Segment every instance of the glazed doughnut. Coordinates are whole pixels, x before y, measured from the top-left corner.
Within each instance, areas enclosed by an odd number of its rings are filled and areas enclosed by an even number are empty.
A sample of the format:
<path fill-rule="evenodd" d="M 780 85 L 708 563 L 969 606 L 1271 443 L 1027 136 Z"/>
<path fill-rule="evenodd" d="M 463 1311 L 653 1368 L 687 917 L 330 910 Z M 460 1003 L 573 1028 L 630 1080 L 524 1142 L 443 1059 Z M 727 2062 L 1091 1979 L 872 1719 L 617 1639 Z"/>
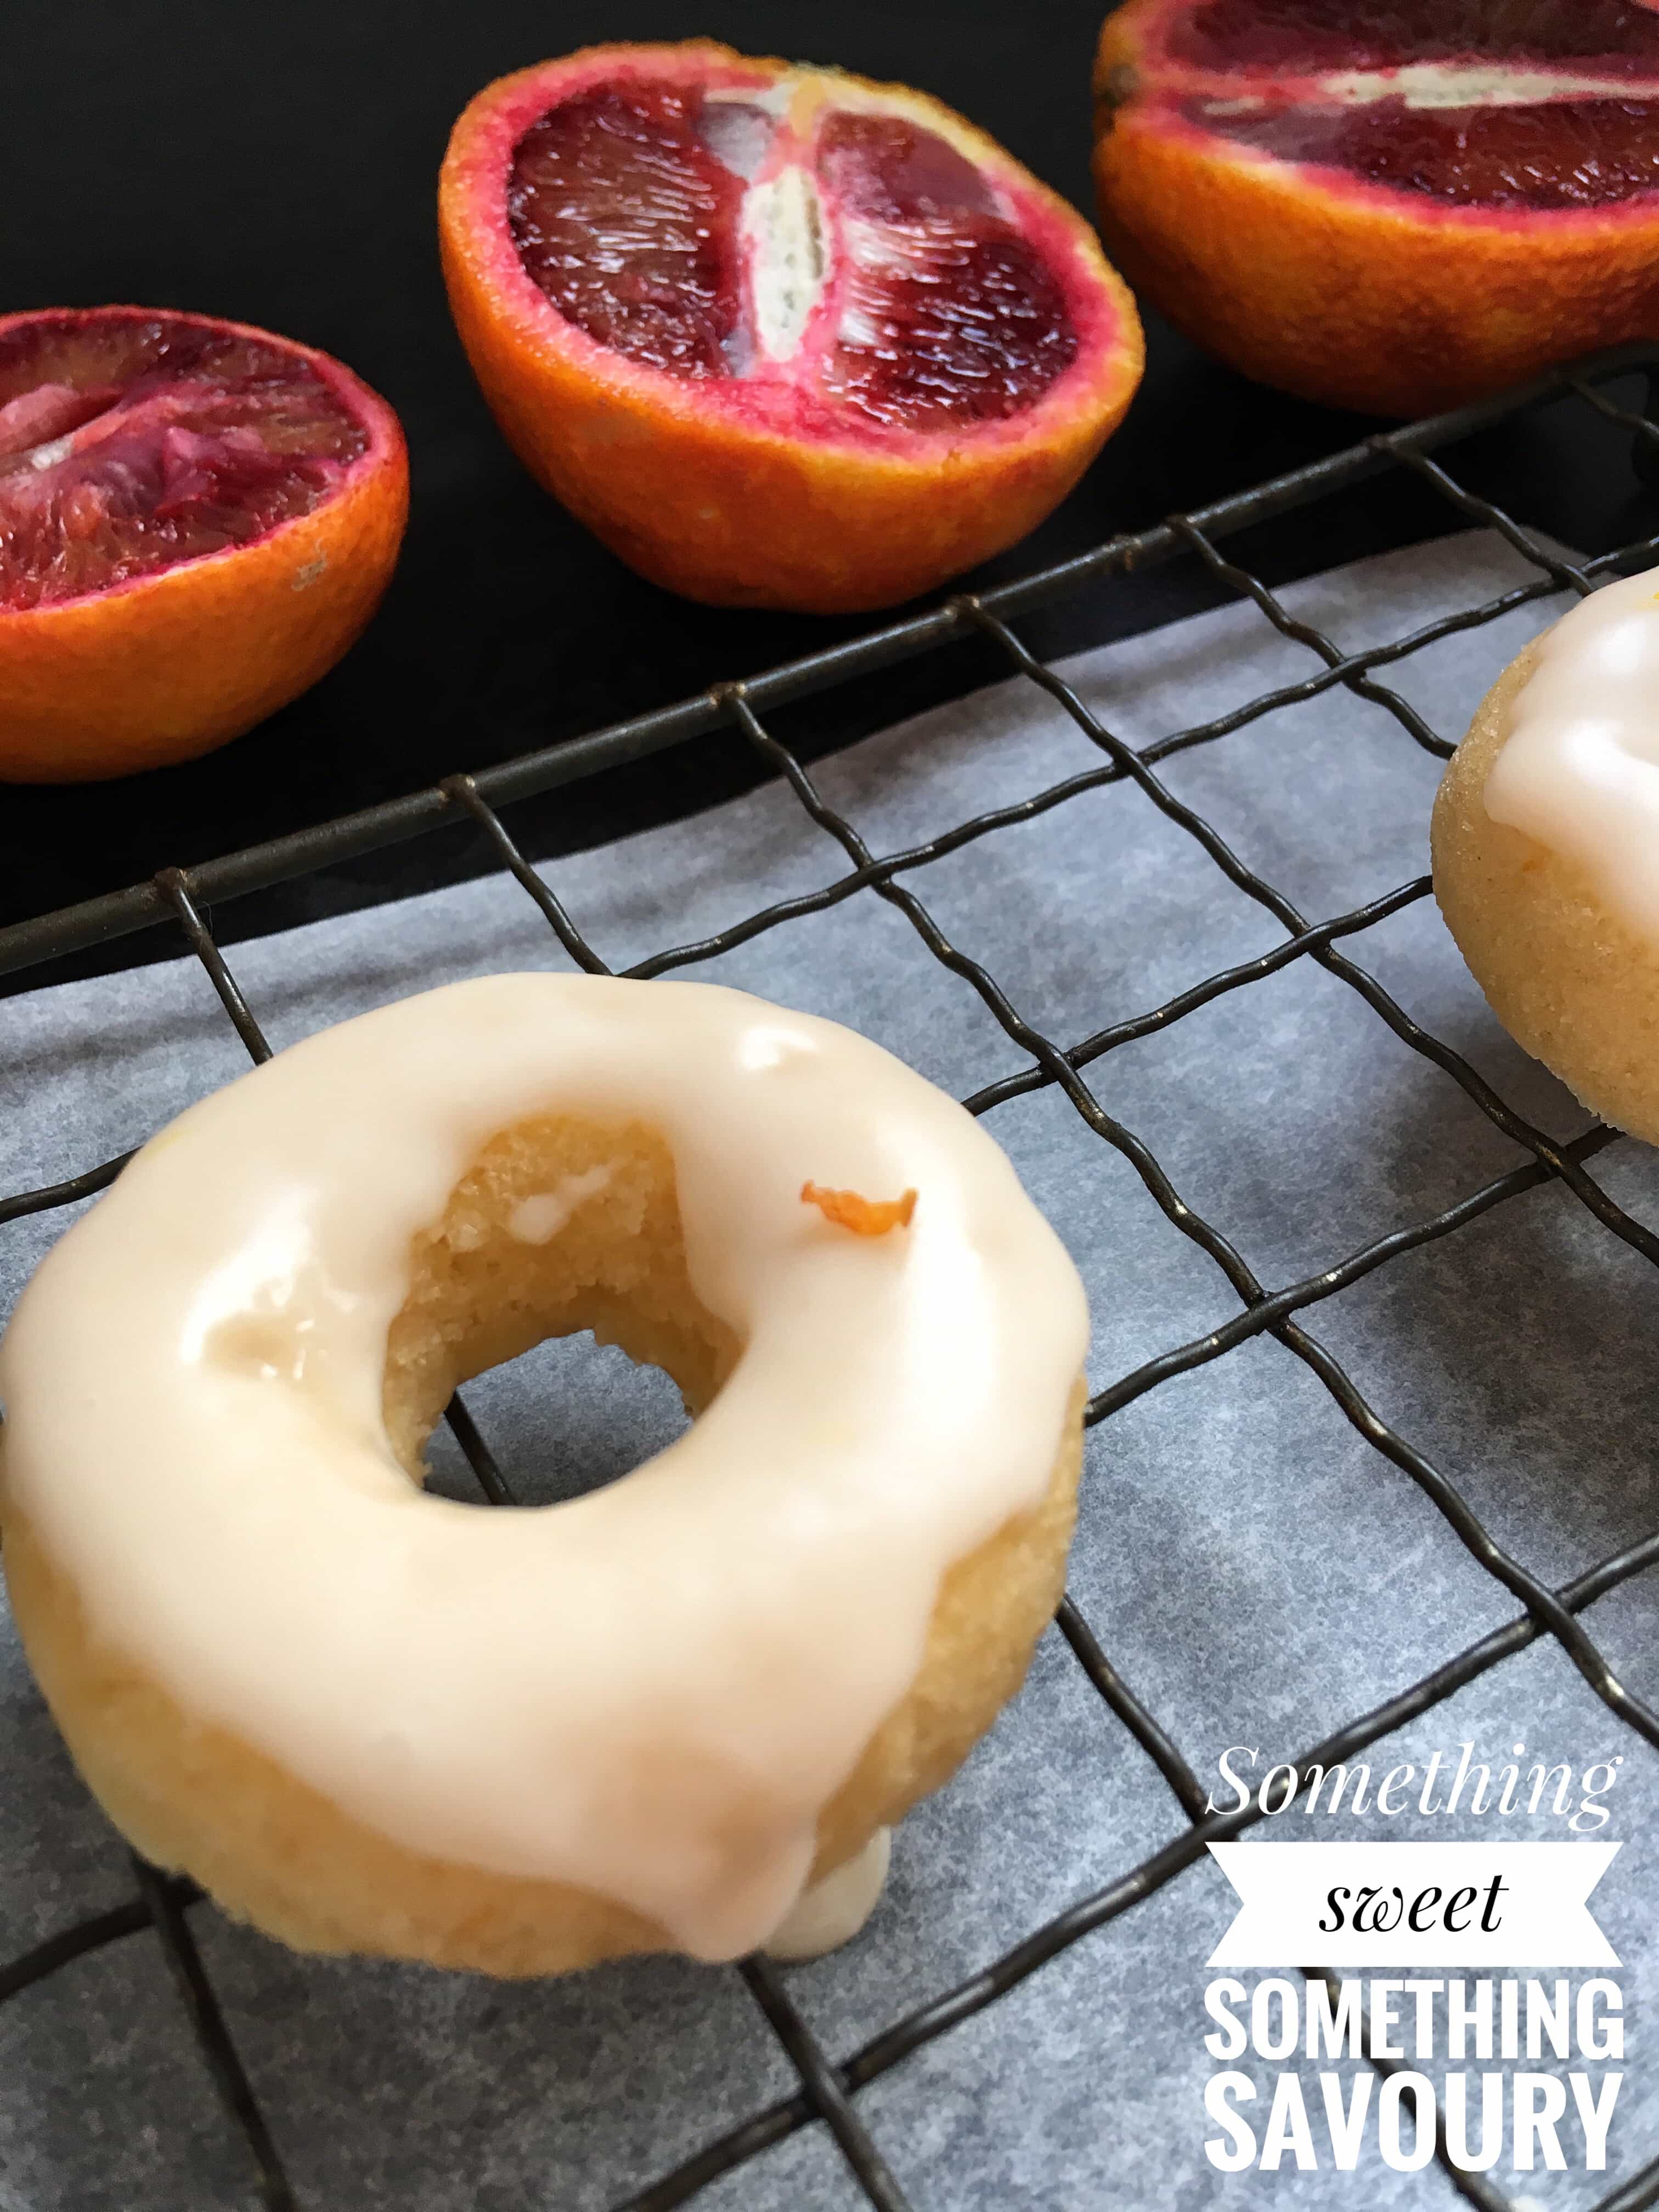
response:
<path fill-rule="evenodd" d="M 1446 922 L 1499 1020 L 1599 1117 L 1650 1142 L 1659 1142 L 1659 570 L 1613 582 L 1583 599 L 1508 668 L 1482 703 L 1444 775 L 1433 811 L 1433 885 Z"/>
<path fill-rule="evenodd" d="M 202 1102 L 153 1139 L 40 1266 L 1 1344 L 0 1553 L 27 1653 L 82 1771 L 117 1824 L 153 1861 L 190 1872 L 228 1910 L 302 1949 L 378 1953 L 511 1975 L 557 1972 L 632 1950 L 676 1949 L 708 1960 L 836 1941 L 874 1902 L 888 1826 L 951 1772 L 1018 1686 L 1060 1594 L 1079 1468 L 1086 1309 L 1078 1274 L 995 1144 L 961 1108 L 878 1047 L 835 1025 L 712 986 L 527 975 L 449 986 L 317 1034 Z M 421 1490 L 422 1445 L 457 1384 L 548 1337 L 585 1329 L 672 1375 L 696 1419 L 680 1439 L 618 1482 L 556 1506 L 485 1511 Z"/>

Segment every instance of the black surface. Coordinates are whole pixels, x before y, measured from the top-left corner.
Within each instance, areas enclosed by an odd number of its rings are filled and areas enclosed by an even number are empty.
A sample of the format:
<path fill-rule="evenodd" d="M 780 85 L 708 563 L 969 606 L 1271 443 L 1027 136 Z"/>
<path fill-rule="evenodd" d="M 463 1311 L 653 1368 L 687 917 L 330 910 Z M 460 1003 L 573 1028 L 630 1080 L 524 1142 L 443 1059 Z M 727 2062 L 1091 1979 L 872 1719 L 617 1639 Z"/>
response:
<path fill-rule="evenodd" d="M 471 93 L 504 70 L 596 39 L 718 35 L 750 52 L 779 52 L 916 82 L 962 109 L 1081 206 L 1088 206 L 1088 79 L 1099 0 L 1044 0 L 1040 11 L 980 0 L 842 0 L 832 9 L 714 0 L 693 13 L 651 0 L 584 0 L 555 11 L 515 0 L 422 9 L 387 0 L 298 0 L 264 11 L 210 0 L 137 0 L 116 11 L 15 0 L 8 20 L 3 307 L 130 301 L 216 312 L 267 325 L 337 353 L 393 402 L 410 438 L 414 513 L 397 581 L 369 634 L 324 684 L 258 730 L 203 762 L 99 787 L 7 791 L 0 799 L 0 924 L 270 837 L 752 672 L 868 626 L 868 622 L 710 612 L 637 580 L 526 478 L 501 442 L 453 335 L 436 263 L 433 185 L 451 121 Z M 969 580 L 998 581 L 1352 443 L 1372 425 L 1267 394 L 1219 368 L 1149 314 L 1149 374 L 1126 424 L 1068 502 L 1036 536 Z M 752 755 L 720 735 L 514 808 L 512 828 L 534 856 L 575 849 L 715 802 L 755 781 Z M 1632 533 L 1631 514 L 1589 487 L 1629 477 L 1587 466 L 1583 410 L 1508 426 L 1458 457 L 1465 480 L 1592 548 Z M 420 889 L 486 865 L 478 841 L 459 831 L 423 839 L 246 900 L 215 917 L 228 939 Z M 1443 531 L 1455 521 L 1425 489 L 1389 477 L 1367 499 L 1255 532 L 1248 557 L 1273 580 Z M 793 711 L 787 732 L 807 757 L 987 678 L 998 667 L 983 647 L 961 646 Z M 1188 563 L 1110 586 L 1033 626 L 1033 641 L 1050 655 L 1212 604 L 1215 585 Z M 17 980 L 29 984 L 178 951 L 154 931 Z"/>

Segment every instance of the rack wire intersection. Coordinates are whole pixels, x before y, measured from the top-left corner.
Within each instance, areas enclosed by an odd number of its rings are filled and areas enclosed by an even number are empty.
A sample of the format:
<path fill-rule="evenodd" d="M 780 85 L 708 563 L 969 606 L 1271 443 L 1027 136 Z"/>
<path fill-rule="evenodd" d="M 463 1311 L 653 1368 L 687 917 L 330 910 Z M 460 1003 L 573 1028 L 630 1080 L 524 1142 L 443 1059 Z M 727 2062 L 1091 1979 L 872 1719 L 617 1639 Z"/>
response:
<path fill-rule="evenodd" d="M 1457 479 L 1437 457 L 1464 438 L 1543 404 L 1570 399 L 1630 434 L 1638 475 L 1659 479 L 1659 422 L 1612 398 L 1606 387 L 1641 371 L 1659 392 L 1659 344 L 1625 348 L 1481 404 L 1378 436 L 1307 468 L 998 590 L 955 597 L 940 608 L 739 684 L 259 848 L 0 931 L 0 974 L 162 922 L 181 931 L 254 1062 L 270 1051 L 204 916 L 209 905 L 468 817 L 584 970 L 611 972 L 501 819 L 501 806 L 724 725 L 736 730 L 848 856 L 848 869 L 829 885 L 754 914 L 711 938 L 662 950 L 626 972 L 645 978 L 718 956 L 782 923 L 868 892 L 898 910 L 930 956 L 972 987 L 1023 1059 L 1019 1069 L 963 1102 L 976 1115 L 1046 1086 L 1058 1088 L 1089 1128 L 1127 1160 L 1170 1224 L 1212 1261 L 1237 1298 L 1237 1312 L 1202 1338 L 1172 1346 L 1097 1393 L 1086 1417 L 1097 1425 L 1168 1381 L 1267 1333 L 1308 1366 L 1358 1433 L 1423 1491 L 1471 1555 L 1517 1601 L 1515 1616 L 1408 1688 L 1289 1761 L 1300 1772 L 1346 1760 L 1544 1637 L 1552 1637 L 1620 1723 L 1659 1751 L 1659 1715 L 1618 1680 L 1582 1621 L 1597 1599 L 1659 1565 L 1659 1531 L 1552 1590 L 1500 1547 L 1457 1488 L 1380 1417 L 1303 1317 L 1366 1275 L 1555 1178 L 1607 1229 L 1656 1265 L 1659 1237 L 1619 1206 L 1587 1167 L 1618 1135 L 1601 1126 L 1560 1146 L 1499 1098 L 1464 1057 L 1425 1030 L 1340 946 L 1431 891 L 1425 876 L 1347 913 L 1312 922 L 1159 779 L 1158 762 L 1340 685 L 1389 711 L 1414 743 L 1440 758 L 1454 749 L 1381 675 L 1426 645 L 1566 588 L 1578 593 L 1659 557 L 1659 535 L 1577 562 Z M 1437 1214 L 1406 1224 L 1298 1282 L 1269 1290 L 1218 1228 L 1188 1206 L 1147 1146 L 1113 1115 L 1085 1074 L 1112 1051 L 1305 957 L 1342 981 L 1411 1048 L 1443 1072 L 1528 1158 Z M 1033 1028 L 986 969 L 948 940 L 909 879 L 961 847 L 1118 780 L 1129 781 L 1286 933 L 1270 952 L 1209 977 L 1151 1011 L 1063 1046 Z M 976 632 L 1059 705 L 1100 754 L 1097 766 L 902 851 L 877 856 L 763 719 L 774 707 Z M 777 2037 L 799 2084 L 619 2205 L 615 2212 L 665 2212 L 800 2129 L 825 2125 L 867 2201 L 880 2212 L 908 2212 L 910 2203 L 859 2116 L 858 2093 L 1147 1898 L 1261 1817 L 1257 1804 L 1214 1815 L 1193 1767 L 1112 1665 L 1094 1629 L 1068 1597 L 1056 1624 L 1090 1683 L 1161 1774 L 1188 1819 L 1177 1838 L 839 2060 L 823 2051 L 772 1964 L 754 1956 L 735 1968 Z M 1136 750 L 1118 738 L 1010 627 L 1020 614 L 1135 568 L 1191 557 L 1322 665 L 1305 678 Z M 1218 541 L 1251 525 L 1339 495 L 1391 468 L 1412 471 L 1467 520 L 1498 532 L 1536 571 L 1534 580 L 1355 655 L 1290 614 L 1265 581 L 1224 556 Z M 297 2212 L 298 2203 L 188 1924 L 199 1890 L 137 1859 L 131 1901 L 62 1931 L 0 1968 L 0 1999 L 13 1997 L 90 1950 L 153 1929 L 227 2114 L 246 2142 L 266 2212 Z M 129 1154 L 0 1201 L 0 1224 L 72 1204 L 112 1183 Z M 459 1397 L 447 1419 L 489 1503 L 512 1504 L 511 1484 Z M 1437 2113 L 1435 2157 L 1464 2200 L 1488 2212 L 1515 2212 L 1511 2201 L 1482 2176 L 1452 2166 Z M 1637 2212 L 1659 2203 L 1659 2160 L 1603 2196 L 1594 2212 Z"/>

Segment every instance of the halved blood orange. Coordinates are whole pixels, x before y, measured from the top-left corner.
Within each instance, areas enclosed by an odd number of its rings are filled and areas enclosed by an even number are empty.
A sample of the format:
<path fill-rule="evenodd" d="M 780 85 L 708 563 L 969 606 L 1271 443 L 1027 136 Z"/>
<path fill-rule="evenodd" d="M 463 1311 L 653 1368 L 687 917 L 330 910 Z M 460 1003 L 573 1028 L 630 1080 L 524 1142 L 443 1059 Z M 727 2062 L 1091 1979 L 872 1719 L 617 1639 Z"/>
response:
<path fill-rule="evenodd" d="M 1097 175 L 1105 238 L 1133 280 L 1175 323 L 1248 374 L 1304 398 L 1375 411 L 1412 415 L 1457 404 L 1591 349 L 1659 333 L 1659 9 L 1646 0 L 1132 0 L 1106 21 L 1097 62 Z"/>
<path fill-rule="evenodd" d="M 475 372 L 507 439 L 533 475 L 626 561 L 652 580 L 704 602 L 824 611 L 874 608 L 911 596 L 1016 541 L 1054 508 L 1122 416 L 1141 374 L 1142 339 L 1132 300 L 1079 216 L 976 129 L 921 93 L 697 43 L 595 48 L 502 78 L 476 97 L 456 124 L 440 183 L 441 237 L 452 308 Z"/>
<path fill-rule="evenodd" d="M 355 641 L 377 605 L 394 566 L 407 512 L 407 461 L 402 430 L 391 407 L 331 356 L 256 329 L 197 315 L 119 307 L 36 311 L 0 319 L 0 780 L 52 782 L 109 776 L 199 754 L 244 731 L 319 679 Z"/>

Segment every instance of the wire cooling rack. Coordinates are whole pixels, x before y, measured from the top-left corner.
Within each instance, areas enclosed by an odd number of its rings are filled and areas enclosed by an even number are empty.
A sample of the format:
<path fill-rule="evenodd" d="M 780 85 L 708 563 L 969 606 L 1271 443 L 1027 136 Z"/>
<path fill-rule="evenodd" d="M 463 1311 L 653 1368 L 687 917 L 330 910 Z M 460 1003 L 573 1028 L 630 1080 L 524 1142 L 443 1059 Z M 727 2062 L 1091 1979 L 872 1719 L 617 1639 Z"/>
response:
<path fill-rule="evenodd" d="M 1628 434 L 1637 475 L 1659 478 L 1659 425 L 1608 392 L 1640 371 L 1659 393 L 1659 343 L 1609 354 L 1489 403 L 1373 438 L 1331 459 L 1044 572 L 678 705 L 256 848 L 0 931 L 0 974 L 163 921 L 179 928 L 255 1062 L 270 1050 L 204 918 L 208 905 L 469 817 L 584 970 L 610 972 L 502 820 L 500 807 L 722 725 L 734 727 L 846 853 L 849 868 L 827 888 L 773 905 L 710 938 L 659 951 L 627 972 L 647 978 L 717 956 L 781 923 L 868 892 L 899 910 L 927 955 L 970 985 L 1027 1064 L 963 1102 L 976 1115 L 1018 1095 L 1056 1086 L 1093 1133 L 1127 1159 L 1172 1227 L 1218 1267 L 1239 1300 L 1234 1317 L 1201 1339 L 1174 1346 L 1097 1393 L 1086 1417 L 1096 1425 L 1173 1378 L 1269 1333 L 1309 1366 L 1359 1434 L 1421 1489 L 1471 1554 L 1518 1602 L 1513 1619 L 1291 1762 L 1300 1772 L 1346 1760 L 1542 1638 L 1553 1637 L 1612 1714 L 1658 1750 L 1659 1717 L 1619 1681 L 1577 1617 L 1595 1600 L 1659 1563 L 1659 1531 L 1552 1590 L 1500 1547 L 1458 1489 L 1376 1412 L 1299 1316 L 1403 1255 L 1441 1238 L 1554 1177 L 1611 1233 L 1658 1265 L 1659 1237 L 1621 1209 L 1586 1170 L 1617 1133 L 1599 1126 L 1559 1146 L 1504 1103 L 1458 1052 L 1422 1028 L 1338 946 L 1431 892 L 1423 877 L 1351 911 L 1313 923 L 1159 780 L 1158 762 L 1341 685 L 1387 710 L 1424 750 L 1443 758 L 1454 750 L 1378 673 L 1436 641 L 1566 588 L 1578 593 L 1659 555 L 1655 536 L 1577 562 L 1455 477 L 1437 454 L 1532 407 L 1566 400 Z M 1529 1160 L 1434 1216 L 1400 1228 L 1302 1281 L 1270 1291 L 1217 1227 L 1188 1207 L 1148 1146 L 1103 1106 L 1084 1073 L 1110 1051 L 1305 957 L 1342 981 L 1409 1047 L 1446 1073 Z M 1063 1046 L 1033 1028 L 986 969 L 950 944 L 911 882 L 932 861 L 1105 784 L 1126 780 L 1200 847 L 1221 873 L 1280 924 L 1285 939 L 1267 954 L 1214 975 L 1150 1012 Z M 762 718 L 777 705 L 977 632 L 1060 706 L 1101 756 L 1093 768 L 904 850 L 877 856 Z M 634 2196 L 617 2212 L 667 2212 L 799 2129 L 825 2125 L 867 2201 L 881 2212 L 905 2212 L 908 2202 L 860 2118 L 858 2092 L 1010 1992 L 1062 1950 L 1130 1910 L 1261 1817 L 1256 1805 L 1211 1815 L 1197 1774 L 1113 1666 L 1091 1625 L 1068 1597 L 1057 1624 L 1091 1686 L 1163 1777 L 1188 1820 L 1180 1837 L 1053 1918 L 969 1979 L 897 2020 L 843 2061 L 832 2061 L 763 1956 L 735 1967 L 789 2057 L 799 2085 Z M 1322 665 L 1303 680 L 1241 702 L 1228 713 L 1134 750 L 1119 739 L 1009 626 L 1020 614 L 1148 565 L 1192 557 Z M 1218 542 L 1255 522 L 1344 495 L 1388 470 L 1412 471 L 1469 522 L 1497 531 L 1535 571 L 1530 581 L 1355 655 L 1288 612 L 1266 582 L 1224 557 Z M 131 1902 L 57 1934 L 0 1970 L 0 1998 L 10 1997 L 95 1948 L 153 1929 L 225 2110 L 246 2143 L 269 2212 L 298 2205 L 185 1917 L 202 1893 L 137 1860 Z M 0 1202 L 0 1223 L 69 1205 L 110 1185 L 130 1154 Z M 512 1504 L 511 1482 L 459 1398 L 447 1420 L 488 1500 Z M 1659 2160 L 1605 2195 L 1595 2212 L 1636 2212 L 1659 2202 Z M 1451 2166 L 1436 2113 L 1436 2156 L 1464 2199 L 1491 2212 L 1513 2212 L 1492 2183 Z"/>

